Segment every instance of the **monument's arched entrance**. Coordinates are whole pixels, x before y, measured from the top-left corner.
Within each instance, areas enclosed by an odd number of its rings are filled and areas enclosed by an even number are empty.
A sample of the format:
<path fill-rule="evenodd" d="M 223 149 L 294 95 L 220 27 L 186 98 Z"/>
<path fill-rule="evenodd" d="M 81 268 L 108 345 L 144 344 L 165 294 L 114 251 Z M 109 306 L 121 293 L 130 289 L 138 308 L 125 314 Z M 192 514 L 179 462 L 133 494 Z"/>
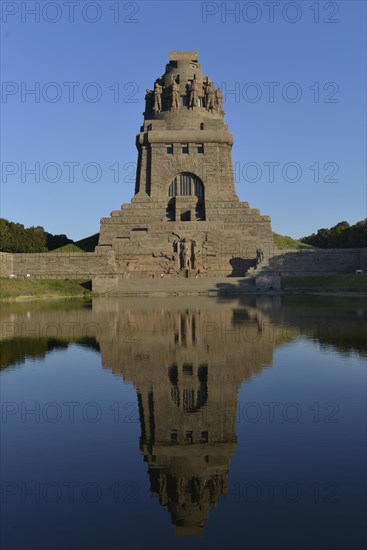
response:
<path fill-rule="evenodd" d="M 176 221 L 196 221 L 205 220 L 204 184 L 195 174 L 187 172 L 183 172 L 176 175 L 169 185 L 168 192 L 169 199 L 168 201 L 167 216 L 169 220 Z"/>

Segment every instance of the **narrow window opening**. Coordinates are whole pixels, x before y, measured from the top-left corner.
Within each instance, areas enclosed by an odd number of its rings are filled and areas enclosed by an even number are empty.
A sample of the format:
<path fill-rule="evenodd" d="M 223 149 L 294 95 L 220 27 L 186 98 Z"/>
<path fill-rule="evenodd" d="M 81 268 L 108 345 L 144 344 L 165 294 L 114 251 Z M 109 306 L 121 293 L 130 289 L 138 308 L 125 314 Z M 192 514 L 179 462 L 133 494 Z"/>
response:
<path fill-rule="evenodd" d="M 191 431 L 186 431 L 186 442 L 192 443 L 193 441 L 193 432 Z"/>

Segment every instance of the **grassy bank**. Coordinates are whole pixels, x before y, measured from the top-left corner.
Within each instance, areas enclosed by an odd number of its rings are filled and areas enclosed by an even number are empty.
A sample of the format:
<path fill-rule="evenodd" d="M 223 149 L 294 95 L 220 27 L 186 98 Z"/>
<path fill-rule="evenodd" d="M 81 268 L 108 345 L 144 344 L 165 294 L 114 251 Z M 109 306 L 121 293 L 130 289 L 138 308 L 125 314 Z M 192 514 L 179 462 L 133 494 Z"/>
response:
<path fill-rule="evenodd" d="M 65 245 L 54 250 L 49 251 L 50 254 L 55 253 L 84 253 L 86 252 L 73 243 L 68 243 L 70 244 Z"/>
<path fill-rule="evenodd" d="M 59 279 L 55 280 L 46 279 L 40 280 L 14 279 L 4 279 L 0 279 L 0 301 L 29 301 L 45 299 L 52 299 L 70 297 L 88 297 L 91 293 L 91 286 L 90 281 L 82 280 L 63 280 Z"/>
<path fill-rule="evenodd" d="M 352 274 L 342 274 L 338 275 L 324 275 L 316 276 L 294 277 L 282 277 L 282 290 L 289 291 L 289 290 L 300 291 L 340 292 L 367 292 L 367 275 L 365 274 L 360 275 Z"/>
<path fill-rule="evenodd" d="M 289 250 L 308 249 L 312 249 L 313 247 L 307 244 L 305 244 L 288 236 L 284 236 L 276 233 L 273 233 L 273 238 L 274 242 L 279 249 L 282 250 Z"/>

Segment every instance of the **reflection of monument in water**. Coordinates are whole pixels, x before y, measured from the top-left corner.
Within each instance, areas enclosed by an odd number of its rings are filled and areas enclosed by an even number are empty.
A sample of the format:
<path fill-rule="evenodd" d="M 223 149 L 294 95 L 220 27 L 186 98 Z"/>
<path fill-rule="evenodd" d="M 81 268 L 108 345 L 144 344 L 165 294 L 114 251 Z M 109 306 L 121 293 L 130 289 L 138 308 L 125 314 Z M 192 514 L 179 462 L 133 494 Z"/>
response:
<path fill-rule="evenodd" d="M 141 429 L 140 447 L 147 463 L 152 493 L 158 495 L 160 502 L 170 513 L 178 535 L 201 535 L 210 510 L 226 492 L 231 458 L 236 448 L 236 429 L 237 395 L 242 382 L 261 370 L 263 366 L 271 364 L 274 343 L 268 338 L 255 337 L 255 331 L 261 336 L 265 320 L 256 308 L 242 308 L 238 311 L 218 308 L 202 311 L 195 308 L 130 312 L 130 323 L 136 324 L 143 339 L 137 344 L 100 342 L 103 364 L 133 383 L 137 387 Z"/>
<path fill-rule="evenodd" d="M 184 298 L 165 298 L 163 310 L 161 299 L 95 299 L 91 308 L 70 305 L 64 309 L 48 304 L 34 304 L 30 313 L 28 304 L 17 304 L 1 310 L 0 337 L 2 352 L 0 369 L 24 364 L 28 358 L 44 359 L 49 352 L 75 344 L 102 351 L 102 365 L 137 386 L 141 428 L 141 449 L 147 463 L 152 492 L 169 511 L 179 534 L 201 534 L 210 510 L 226 492 L 231 457 L 236 447 L 236 411 L 238 390 L 244 381 L 261 372 L 263 367 L 272 363 L 273 348 L 301 334 L 312 341 L 328 346 L 345 357 L 353 351 L 366 358 L 366 315 L 355 300 L 345 299 L 343 308 L 338 309 L 316 298 L 283 297 L 281 308 L 279 298 L 247 296 L 238 302 L 226 303 L 207 298 L 189 296 Z"/>

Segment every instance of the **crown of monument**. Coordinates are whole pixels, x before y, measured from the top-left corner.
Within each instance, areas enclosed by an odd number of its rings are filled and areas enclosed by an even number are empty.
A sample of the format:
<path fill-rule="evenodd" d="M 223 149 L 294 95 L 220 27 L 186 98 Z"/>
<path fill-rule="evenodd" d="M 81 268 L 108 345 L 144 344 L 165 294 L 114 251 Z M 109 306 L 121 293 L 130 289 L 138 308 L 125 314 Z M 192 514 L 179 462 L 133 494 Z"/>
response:
<path fill-rule="evenodd" d="M 203 74 L 200 64 L 198 62 L 198 55 L 196 51 L 171 51 L 169 55 L 169 62 L 166 66 L 166 71 L 162 76 L 155 81 L 153 90 L 147 88 L 146 99 L 145 119 L 149 119 L 154 118 L 161 113 L 180 111 L 197 110 L 195 109 L 205 110 L 209 113 L 224 116 L 222 105 L 222 92 L 220 88 L 215 89 L 214 84 L 211 79 Z"/>

